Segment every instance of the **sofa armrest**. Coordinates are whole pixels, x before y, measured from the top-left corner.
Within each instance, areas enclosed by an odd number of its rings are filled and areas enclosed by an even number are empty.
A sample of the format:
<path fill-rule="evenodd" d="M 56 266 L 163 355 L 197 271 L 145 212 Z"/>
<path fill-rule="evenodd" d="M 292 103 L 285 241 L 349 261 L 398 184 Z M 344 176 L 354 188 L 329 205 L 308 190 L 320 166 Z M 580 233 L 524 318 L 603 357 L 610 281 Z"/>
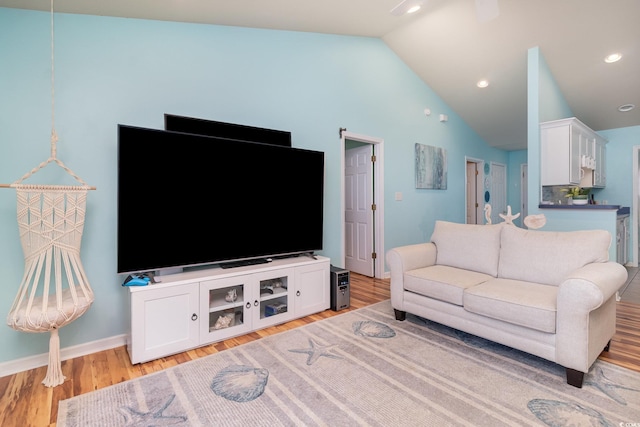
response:
<path fill-rule="evenodd" d="M 625 283 L 628 277 L 627 270 L 620 264 L 612 262 L 591 263 L 573 272 L 559 287 L 557 299 L 557 321 L 556 354 L 557 362 L 563 366 L 587 372 L 590 366 L 604 348 L 615 332 L 615 294 Z"/>
<path fill-rule="evenodd" d="M 391 249 L 386 253 L 386 260 L 390 270 L 391 281 L 390 279 L 391 302 L 393 308 L 404 311 L 402 303 L 403 279 L 406 271 L 429 266 L 435 264 L 436 260 L 436 245 L 430 242 L 399 247 Z"/>
<path fill-rule="evenodd" d="M 570 274 L 564 282 L 560 285 L 558 297 L 558 309 L 560 312 L 560 305 L 565 303 L 569 307 L 582 307 L 586 310 L 591 311 L 599 307 L 617 292 L 625 283 L 628 277 L 627 270 L 620 264 L 611 261 L 602 263 L 590 263 Z"/>

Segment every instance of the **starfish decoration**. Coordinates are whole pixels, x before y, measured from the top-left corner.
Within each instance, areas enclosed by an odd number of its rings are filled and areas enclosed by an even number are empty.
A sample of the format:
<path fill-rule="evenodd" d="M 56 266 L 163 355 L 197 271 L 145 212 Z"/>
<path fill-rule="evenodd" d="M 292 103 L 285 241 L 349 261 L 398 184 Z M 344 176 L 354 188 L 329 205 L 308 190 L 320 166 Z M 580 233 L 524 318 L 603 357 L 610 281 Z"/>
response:
<path fill-rule="evenodd" d="M 308 356 L 306 364 L 310 366 L 314 364 L 319 358 L 323 356 L 331 358 L 339 359 L 343 358 L 341 356 L 331 353 L 333 347 L 335 347 L 338 345 L 329 345 L 325 346 L 318 344 L 309 337 L 309 343 L 310 347 L 306 349 L 289 349 L 290 352 L 300 353 L 304 353 L 308 354 Z"/>
<path fill-rule="evenodd" d="M 599 367 L 595 367 L 593 371 L 593 378 L 585 378 L 585 384 L 591 385 L 598 389 L 613 400 L 622 405 L 626 405 L 627 403 L 625 399 L 616 392 L 616 389 L 640 392 L 640 389 L 636 389 L 617 384 L 615 383 L 605 376 L 604 371 Z"/>
<path fill-rule="evenodd" d="M 171 404 L 175 398 L 175 394 L 172 394 L 168 400 L 163 404 L 159 404 L 154 408 L 147 412 L 141 412 L 127 406 L 123 406 L 119 408 L 119 412 L 123 414 L 125 418 L 126 425 L 135 426 L 141 425 L 168 426 L 183 423 L 187 421 L 187 416 L 166 416 L 162 414 Z"/>
<path fill-rule="evenodd" d="M 505 224 L 509 224 L 513 225 L 513 220 L 518 218 L 520 215 L 520 213 L 513 215 L 511 209 L 511 208 L 510 204 L 507 208 L 507 214 L 499 214 L 500 217 L 504 220 Z"/>

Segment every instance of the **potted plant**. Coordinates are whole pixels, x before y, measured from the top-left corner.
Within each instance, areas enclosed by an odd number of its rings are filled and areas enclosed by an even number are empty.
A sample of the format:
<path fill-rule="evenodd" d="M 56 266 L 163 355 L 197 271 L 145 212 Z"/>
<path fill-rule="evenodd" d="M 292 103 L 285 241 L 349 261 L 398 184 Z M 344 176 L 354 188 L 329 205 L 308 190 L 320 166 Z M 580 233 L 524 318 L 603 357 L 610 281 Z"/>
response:
<path fill-rule="evenodd" d="M 589 188 L 584 188 L 577 186 L 569 188 L 565 189 L 562 189 L 562 191 L 568 193 L 564 196 L 572 199 L 573 204 L 582 205 L 588 203 L 588 196 L 591 189 Z"/>

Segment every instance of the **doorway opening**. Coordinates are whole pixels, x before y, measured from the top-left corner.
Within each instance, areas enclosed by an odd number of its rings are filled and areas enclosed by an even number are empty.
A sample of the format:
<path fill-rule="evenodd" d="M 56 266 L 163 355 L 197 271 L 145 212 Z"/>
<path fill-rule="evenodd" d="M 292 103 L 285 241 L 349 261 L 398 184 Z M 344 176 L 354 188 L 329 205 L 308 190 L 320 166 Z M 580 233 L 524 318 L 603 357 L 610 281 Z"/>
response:
<path fill-rule="evenodd" d="M 489 178 L 485 184 L 488 189 L 489 196 L 485 197 L 485 201 L 491 205 L 492 211 L 491 216 L 493 225 L 502 222 L 502 218 L 498 215 L 507 213 L 507 200 L 506 195 L 507 191 L 506 182 L 506 165 L 495 162 L 491 162 L 485 165 L 485 174 L 487 174 Z"/>
<path fill-rule="evenodd" d="M 465 157 L 466 165 L 466 202 L 465 206 L 466 214 L 466 224 L 485 224 L 483 194 L 484 172 L 484 160 Z"/>
<path fill-rule="evenodd" d="M 518 220 L 523 228 L 527 227 L 524 225 L 524 220 L 528 215 L 528 164 L 524 163 L 526 164 L 521 164 L 521 198 L 520 209 L 521 214 Z"/>
<path fill-rule="evenodd" d="M 342 247 L 341 262 L 345 269 L 370 277 L 384 279 L 384 168 L 383 163 L 384 141 L 378 138 L 352 133 L 341 129 L 341 208 L 342 216 L 341 237 Z"/>

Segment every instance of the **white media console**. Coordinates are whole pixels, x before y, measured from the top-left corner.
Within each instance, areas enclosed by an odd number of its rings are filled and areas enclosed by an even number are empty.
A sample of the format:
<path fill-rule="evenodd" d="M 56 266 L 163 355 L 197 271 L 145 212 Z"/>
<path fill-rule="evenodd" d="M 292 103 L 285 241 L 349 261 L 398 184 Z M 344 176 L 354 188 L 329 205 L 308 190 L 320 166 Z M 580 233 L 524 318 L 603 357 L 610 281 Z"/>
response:
<path fill-rule="evenodd" d="M 131 326 L 127 347 L 132 364 L 144 362 L 209 344 L 328 309 L 330 305 L 330 258 L 301 256 L 284 259 L 276 259 L 269 263 L 225 269 L 219 267 L 192 271 L 160 277 L 161 283 L 129 287 Z"/>

